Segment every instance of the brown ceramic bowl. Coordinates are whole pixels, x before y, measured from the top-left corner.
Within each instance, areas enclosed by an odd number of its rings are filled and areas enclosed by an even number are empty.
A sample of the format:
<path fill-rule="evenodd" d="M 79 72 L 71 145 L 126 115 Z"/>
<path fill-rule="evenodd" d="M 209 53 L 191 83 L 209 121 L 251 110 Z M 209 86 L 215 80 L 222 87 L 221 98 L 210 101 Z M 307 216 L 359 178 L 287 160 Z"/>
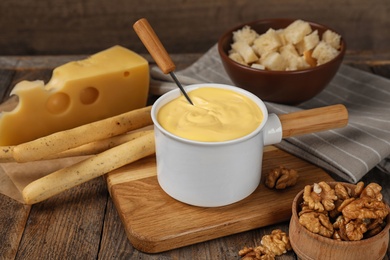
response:
<path fill-rule="evenodd" d="M 303 190 L 297 194 L 293 202 L 292 209 L 292 215 L 289 228 L 289 236 L 292 248 L 299 258 L 303 260 L 315 259 L 318 260 L 346 259 L 363 260 L 367 259 L 376 260 L 382 259 L 386 254 L 389 241 L 390 215 L 387 216 L 385 228 L 378 234 L 370 238 L 359 240 L 361 241 L 338 241 L 313 233 L 308 230 L 298 222 L 298 217 L 299 205 L 303 200 Z M 332 188 L 337 183 L 335 182 L 330 182 L 328 183 Z M 344 185 L 354 188 L 353 184 L 344 183 Z"/>
<path fill-rule="evenodd" d="M 267 19 L 263 20 L 259 20 L 239 25 L 229 30 L 221 36 L 218 42 L 218 50 L 224 67 L 227 73 L 234 84 L 253 93 L 264 101 L 267 101 L 291 105 L 296 105 L 312 98 L 322 91 L 336 74 L 343 59 L 346 47 L 345 41 L 341 38 L 341 47 L 339 55 L 329 62 L 309 69 L 293 71 L 274 71 L 255 69 L 240 64 L 232 60 L 228 56 L 228 52 L 231 48 L 233 33 L 246 25 L 248 25 L 260 34 L 265 33 L 269 28 L 278 29 L 286 28 L 290 24 L 297 19 Z M 321 37 L 323 32 L 331 28 L 315 23 L 309 22 L 313 30 L 317 30 Z M 330 29 L 339 34 L 336 30 Z"/>

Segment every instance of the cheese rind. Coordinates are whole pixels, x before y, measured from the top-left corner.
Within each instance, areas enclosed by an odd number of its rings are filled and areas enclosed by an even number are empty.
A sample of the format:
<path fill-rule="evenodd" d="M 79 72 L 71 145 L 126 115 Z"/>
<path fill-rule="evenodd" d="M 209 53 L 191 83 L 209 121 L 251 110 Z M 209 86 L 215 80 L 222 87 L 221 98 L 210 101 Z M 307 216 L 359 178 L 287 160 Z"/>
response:
<path fill-rule="evenodd" d="M 15 145 L 25 142 L 56 132 L 68 129 L 146 106 L 149 87 L 149 68 L 147 60 L 134 52 L 120 46 L 115 46 L 93 55 L 85 60 L 70 62 L 54 69 L 52 77 L 46 86 L 42 80 L 30 81 L 23 81 L 15 85 L 10 95 L 17 95 L 19 100 L 17 106 L 11 111 L 0 113 L 0 145 Z"/>

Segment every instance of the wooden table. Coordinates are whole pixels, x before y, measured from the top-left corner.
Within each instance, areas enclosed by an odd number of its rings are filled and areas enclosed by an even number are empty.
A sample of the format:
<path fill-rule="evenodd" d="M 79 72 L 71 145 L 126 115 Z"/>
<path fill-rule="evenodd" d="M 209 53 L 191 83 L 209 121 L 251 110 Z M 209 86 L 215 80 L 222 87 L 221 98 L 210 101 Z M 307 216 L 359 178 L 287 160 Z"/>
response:
<path fill-rule="evenodd" d="M 288 223 L 282 223 L 229 236 L 157 254 L 146 254 L 137 250 L 129 243 L 119 217 L 107 190 L 106 184 L 103 178 L 97 178 L 43 202 L 32 206 L 23 205 L 0 194 L 0 259 L 238 259 L 238 251 L 244 246 L 254 246 L 258 244 L 262 236 L 269 233 L 276 227 L 288 232 Z M 32 80 L 38 79 L 49 80 L 53 68 L 68 61 L 83 58 L 83 56 L 50 56 L 28 57 L 13 57 L 0 57 L 0 99 L 4 100 L 9 94 L 10 89 L 18 82 L 23 79 Z M 376 55 L 371 53 L 353 54 L 349 53 L 345 59 L 345 63 L 363 70 L 379 75 L 390 78 L 390 54 Z M 390 176 L 374 168 L 364 177 L 363 181 L 381 183 L 384 187 L 383 193 L 386 200 L 390 202 L 390 186 L 385 184 L 390 183 Z M 188 66 L 198 58 L 200 54 L 171 55 L 179 69 Z M 290 252 L 277 259 L 296 259 L 294 252 Z M 388 249 L 386 259 L 390 257 L 390 249 Z"/>

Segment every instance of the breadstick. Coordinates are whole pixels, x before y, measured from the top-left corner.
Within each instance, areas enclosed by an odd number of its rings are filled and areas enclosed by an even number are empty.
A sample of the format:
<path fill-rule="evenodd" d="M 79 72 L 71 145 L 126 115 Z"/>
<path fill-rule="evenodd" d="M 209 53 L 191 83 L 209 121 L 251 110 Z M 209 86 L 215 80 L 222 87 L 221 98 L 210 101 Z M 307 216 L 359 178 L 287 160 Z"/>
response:
<path fill-rule="evenodd" d="M 152 154 L 155 152 L 154 133 L 149 133 L 145 135 L 110 149 L 106 151 L 70 166 L 59 170 L 52 173 L 32 182 L 25 187 L 22 192 L 24 200 L 26 204 L 32 204 L 37 203 L 90 180 L 103 175 L 111 171 L 142 158 Z"/>
<path fill-rule="evenodd" d="M 13 148 L 13 156 L 16 162 L 26 162 L 44 159 L 49 156 L 64 151 L 89 143 L 121 134 L 152 124 L 151 115 L 150 117 L 151 106 L 150 106 L 130 111 L 122 114 L 67 130 L 61 131 L 32 141 L 17 145 Z"/>
<path fill-rule="evenodd" d="M 97 154 L 129 141 L 133 140 L 139 137 L 147 134 L 154 131 L 152 130 L 146 130 L 140 131 L 132 132 L 100 140 L 67 150 L 47 157 L 46 159 L 54 159 L 70 157 L 79 156 L 92 155 Z"/>
<path fill-rule="evenodd" d="M 149 133 L 154 130 L 144 130 L 142 131 L 137 131 L 119 135 L 90 143 L 61 152 L 57 154 L 52 154 L 44 159 L 56 159 L 69 157 L 84 156 L 97 154 L 129 141 L 130 141 L 141 136 Z M 12 151 L 14 146 L 0 146 L 0 163 L 15 162 Z"/>
<path fill-rule="evenodd" d="M 10 162 L 14 161 L 13 156 L 13 146 L 0 146 L 0 163 L 9 162 Z"/>

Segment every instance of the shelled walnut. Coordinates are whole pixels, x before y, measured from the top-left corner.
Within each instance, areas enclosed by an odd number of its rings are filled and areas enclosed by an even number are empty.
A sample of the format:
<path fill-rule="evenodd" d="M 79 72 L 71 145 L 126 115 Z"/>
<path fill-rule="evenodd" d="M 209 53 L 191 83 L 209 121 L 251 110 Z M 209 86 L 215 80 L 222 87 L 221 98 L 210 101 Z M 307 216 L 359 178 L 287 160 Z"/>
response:
<path fill-rule="evenodd" d="M 275 259 L 275 256 L 279 256 L 283 254 L 292 249 L 289 239 L 286 233 L 279 229 L 277 229 L 272 231 L 270 235 L 264 235 L 261 240 L 261 245 L 254 248 L 252 247 L 245 247 L 239 251 L 239 257 L 240 255 L 242 260 L 258 259 L 263 260 L 271 260 Z"/>
<path fill-rule="evenodd" d="M 339 198 L 335 194 L 335 190 L 330 187 L 326 182 L 319 182 L 321 183 L 316 183 L 312 186 L 309 185 L 305 186 L 304 191 L 303 198 L 305 203 L 310 209 L 315 210 L 319 212 L 330 211 L 335 208 L 335 201 Z"/>
<path fill-rule="evenodd" d="M 292 249 L 290 243 L 289 239 L 286 233 L 279 229 L 277 229 L 272 231 L 270 235 L 265 235 L 261 240 L 261 244 L 267 248 L 271 251 L 277 256 L 281 255 Z"/>
<path fill-rule="evenodd" d="M 379 184 L 375 183 L 369 183 L 362 191 L 360 195 L 361 198 L 366 197 L 368 197 L 378 201 L 382 201 L 383 197 L 383 196 L 381 193 L 382 188 Z"/>
<path fill-rule="evenodd" d="M 326 237 L 330 237 L 332 236 L 334 231 L 333 226 L 327 214 L 325 214 L 322 212 L 308 211 L 306 211 L 301 214 L 300 215 L 299 219 L 299 223 L 312 232 Z"/>
<path fill-rule="evenodd" d="M 284 167 L 285 166 L 281 166 L 273 169 L 266 175 L 265 180 L 265 184 L 268 188 L 283 189 L 295 185 L 299 176 L 297 171 L 293 169 L 289 169 Z"/>
<path fill-rule="evenodd" d="M 240 259 L 245 260 L 253 260 L 257 259 L 262 260 L 274 260 L 275 258 L 275 256 L 270 250 L 263 246 L 258 246 L 254 248 L 252 247 L 245 247 L 239 251 L 239 256 L 243 257 Z"/>
<path fill-rule="evenodd" d="M 301 205 L 301 210 L 298 215 L 300 224 L 312 232 L 320 235 L 338 240 L 349 241 L 355 241 L 370 237 L 380 232 L 386 224 L 385 220 L 389 213 L 389 207 L 382 201 L 383 197 L 381 193 L 382 187 L 376 183 L 371 183 L 364 187 L 364 182 L 359 182 L 353 190 L 338 182 L 333 188 L 324 182 L 312 185 L 305 186 L 303 194 L 303 201 Z"/>
<path fill-rule="evenodd" d="M 387 208 L 385 204 L 381 201 L 377 201 L 374 199 L 366 197 L 362 197 L 354 200 L 347 205 L 342 209 L 342 213 L 346 218 L 351 219 L 384 219 L 389 213 Z"/>

